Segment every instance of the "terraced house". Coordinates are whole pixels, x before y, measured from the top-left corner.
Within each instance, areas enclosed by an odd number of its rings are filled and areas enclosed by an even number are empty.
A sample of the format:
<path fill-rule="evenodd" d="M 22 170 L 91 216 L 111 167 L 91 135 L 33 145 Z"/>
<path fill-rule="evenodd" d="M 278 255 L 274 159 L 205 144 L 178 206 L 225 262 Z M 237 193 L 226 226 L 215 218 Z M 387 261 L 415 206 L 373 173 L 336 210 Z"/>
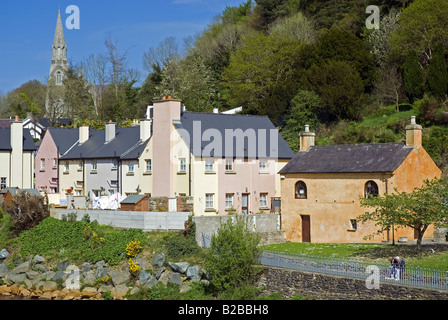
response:
<path fill-rule="evenodd" d="M 150 134 L 150 121 L 142 120 L 140 126 L 119 128 L 112 122 L 107 123 L 105 130 L 93 130 L 84 125 L 79 128 L 77 142 L 59 158 L 59 168 L 60 190 L 63 195 L 72 194 L 76 196 L 87 196 L 90 200 L 102 195 L 127 194 L 140 193 L 139 184 L 139 174 L 140 170 L 139 157 L 143 147 L 147 144 Z"/>
<path fill-rule="evenodd" d="M 0 128 L 0 190 L 10 187 L 10 188 L 29 189 L 34 187 L 34 153 L 37 150 L 29 130 L 23 128 L 22 122 L 16 116 L 15 121 L 10 122 L 10 128 Z"/>
<path fill-rule="evenodd" d="M 162 196 L 174 199 L 178 196 L 193 196 L 195 214 L 206 215 L 226 214 L 230 212 L 248 214 L 271 210 L 273 200 L 280 196 L 280 176 L 277 172 L 293 157 L 293 152 L 267 117 L 263 116 L 233 115 L 214 113 L 205 113 L 185 112 L 179 100 L 167 99 L 153 102 L 153 133 L 144 152 L 144 161 L 152 170 L 142 179 L 141 187 L 153 196 Z"/>

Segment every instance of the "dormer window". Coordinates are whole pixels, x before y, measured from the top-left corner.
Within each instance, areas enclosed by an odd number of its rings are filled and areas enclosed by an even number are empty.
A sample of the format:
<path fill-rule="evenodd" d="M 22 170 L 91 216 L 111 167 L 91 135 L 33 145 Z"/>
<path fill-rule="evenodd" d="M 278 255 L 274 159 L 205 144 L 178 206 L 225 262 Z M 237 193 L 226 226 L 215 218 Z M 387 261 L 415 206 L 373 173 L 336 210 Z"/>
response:
<path fill-rule="evenodd" d="M 378 185 L 373 181 L 368 181 L 365 185 L 365 197 L 366 199 L 370 197 L 377 197 L 379 192 L 378 191 Z"/>

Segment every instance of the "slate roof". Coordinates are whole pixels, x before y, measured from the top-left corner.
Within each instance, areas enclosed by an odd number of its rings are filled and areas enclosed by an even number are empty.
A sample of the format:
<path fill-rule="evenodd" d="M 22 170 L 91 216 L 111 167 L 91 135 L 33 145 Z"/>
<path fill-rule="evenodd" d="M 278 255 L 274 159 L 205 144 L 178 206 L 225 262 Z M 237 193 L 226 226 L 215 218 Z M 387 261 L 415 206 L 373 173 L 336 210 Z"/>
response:
<path fill-rule="evenodd" d="M 21 189 L 8 187 L 0 191 L 0 194 L 4 194 L 8 193 L 8 191 L 14 196 L 20 194 L 25 191 L 32 195 L 33 196 L 42 197 L 38 190 L 34 189 Z"/>
<path fill-rule="evenodd" d="M 112 158 L 120 157 L 123 154 L 129 152 L 129 150 L 135 147 L 140 141 L 140 128 L 137 126 L 135 127 L 116 128 L 115 138 L 107 143 L 105 141 L 105 130 L 89 130 L 89 139 L 82 144 L 78 143 L 61 156 L 61 159 L 89 159 Z"/>
<path fill-rule="evenodd" d="M 10 151 L 12 150 L 10 142 L 11 137 L 10 135 L 11 133 L 10 128 L 0 128 L 0 150 L 5 150 Z M 23 151 L 34 151 L 37 149 L 33 139 L 30 133 L 30 130 L 26 129 L 23 129 Z"/>
<path fill-rule="evenodd" d="M 382 144 L 337 145 L 315 146 L 311 147 L 308 151 L 299 151 L 289 163 L 279 172 L 280 174 L 297 173 L 373 173 L 392 172 L 397 169 L 412 150 L 412 147 L 406 147 L 405 143 L 384 143 Z"/>
<path fill-rule="evenodd" d="M 201 144 L 200 148 L 195 146 L 196 137 L 194 137 L 194 122 L 199 121 L 201 129 L 201 134 L 210 129 L 218 130 L 221 135 L 222 141 L 222 154 L 215 154 L 214 149 L 209 156 L 213 157 L 217 156 L 227 157 L 225 156 L 240 157 L 244 155 L 245 158 L 252 157 L 251 150 L 246 138 L 243 150 L 237 150 L 236 138 L 233 142 L 233 150 L 226 150 L 226 137 L 225 133 L 227 129 L 233 130 L 240 129 L 244 132 L 249 129 L 253 129 L 256 135 L 256 139 L 255 146 L 256 150 L 254 154 L 258 158 L 268 158 L 291 159 L 294 155 L 294 153 L 267 116 L 239 115 L 233 115 L 209 113 L 195 113 L 183 112 L 180 122 L 175 122 L 174 125 L 179 131 L 182 137 L 187 143 L 191 140 L 191 148 L 194 156 L 199 157 L 202 155 L 202 151 L 214 140 L 208 141 L 203 141 L 200 138 Z M 273 154 L 270 154 L 270 129 L 277 130 L 277 147 L 273 147 Z M 262 143 L 266 148 L 263 150 L 257 146 L 259 141 L 267 141 Z M 265 132 L 265 139 L 260 133 Z M 188 132 L 189 138 L 184 132 Z"/>
<path fill-rule="evenodd" d="M 50 133 L 58 149 L 60 154 L 63 154 L 78 141 L 79 137 L 79 133 L 78 129 L 68 128 L 49 128 L 46 133 L 46 134 Z"/>

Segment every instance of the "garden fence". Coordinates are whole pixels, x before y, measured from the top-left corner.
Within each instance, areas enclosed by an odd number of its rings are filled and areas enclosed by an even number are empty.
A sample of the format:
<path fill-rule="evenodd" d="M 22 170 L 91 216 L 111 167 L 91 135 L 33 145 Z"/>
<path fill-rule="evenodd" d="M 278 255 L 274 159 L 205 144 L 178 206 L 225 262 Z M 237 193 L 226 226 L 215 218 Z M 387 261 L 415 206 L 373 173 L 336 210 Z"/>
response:
<path fill-rule="evenodd" d="M 380 283 L 395 283 L 412 287 L 442 290 L 448 290 L 448 270 L 429 268 L 407 265 L 404 270 L 400 271 L 399 279 L 391 278 L 392 269 L 389 263 L 380 263 L 358 259 L 346 258 L 340 258 L 325 256 L 316 256 L 300 253 L 292 253 L 280 251 L 269 250 L 265 250 L 261 252 L 260 261 L 262 265 L 289 269 L 305 271 L 365 280 L 371 275 L 375 275 L 379 277 Z M 208 234 L 202 234 L 203 245 L 206 249 L 210 246 L 211 238 Z M 373 271 L 377 273 L 370 273 Z"/>

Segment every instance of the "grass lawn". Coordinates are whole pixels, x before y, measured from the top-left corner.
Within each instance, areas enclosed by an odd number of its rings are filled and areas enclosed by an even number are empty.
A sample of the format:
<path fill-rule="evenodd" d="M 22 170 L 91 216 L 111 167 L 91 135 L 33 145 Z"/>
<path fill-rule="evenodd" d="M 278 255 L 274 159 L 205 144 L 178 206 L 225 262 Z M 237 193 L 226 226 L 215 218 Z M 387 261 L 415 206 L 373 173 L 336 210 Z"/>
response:
<path fill-rule="evenodd" d="M 415 244 L 398 244 L 394 245 L 388 244 L 373 244 L 367 243 L 363 244 L 355 243 L 304 243 L 286 242 L 286 243 L 267 245 L 262 246 L 263 249 L 276 250 L 288 253 L 302 253 L 313 256 L 323 256 L 339 258 L 348 258 L 365 259 L 374 261 L 387 263 L 388 258 L 394 256 L 399 256 L 405 259 L 407 265 L 441 269 L 448 270 L 448 243 L 434 243 L 422 244 L 422 250 L 418 252 Z"/>

